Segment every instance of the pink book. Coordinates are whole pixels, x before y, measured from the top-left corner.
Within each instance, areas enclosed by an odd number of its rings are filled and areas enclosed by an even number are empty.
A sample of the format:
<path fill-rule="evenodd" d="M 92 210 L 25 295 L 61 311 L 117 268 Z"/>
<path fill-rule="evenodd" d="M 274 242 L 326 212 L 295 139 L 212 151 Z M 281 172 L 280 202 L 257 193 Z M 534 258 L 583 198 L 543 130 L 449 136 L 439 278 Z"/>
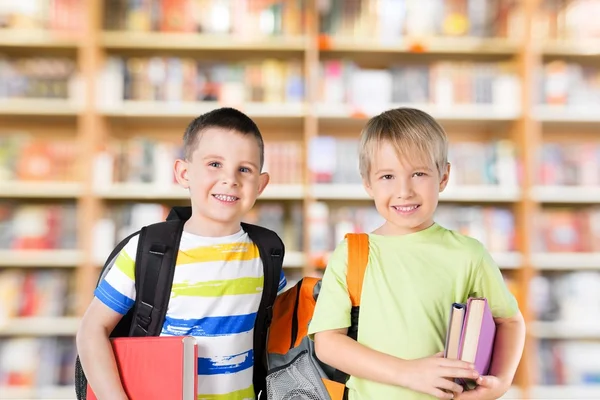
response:
<path fill-rule="evenodd" d="M 469 298 L 467 302 L 466 312 L 462 330 L 458 353 L 461 360 L 474 363 L 476 369 L 480 375 L 488 375 L 491 363 L 495 338 L 496 326 L 486 298 Z M 474 387 L 474 382 L 468 382 L 462 381 L 461 383 L 469 388 Z"/>

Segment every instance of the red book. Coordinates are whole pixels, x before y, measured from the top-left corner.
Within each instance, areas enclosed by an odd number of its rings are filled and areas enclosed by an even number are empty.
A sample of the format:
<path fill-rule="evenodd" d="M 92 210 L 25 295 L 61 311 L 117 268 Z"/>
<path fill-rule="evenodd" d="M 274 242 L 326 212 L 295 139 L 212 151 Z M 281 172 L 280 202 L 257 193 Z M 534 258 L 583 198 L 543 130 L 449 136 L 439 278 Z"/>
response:
<path fill-rule="evenodd" d="M 135 337 L 115 338 L 111 340 L 122 384 L 129 399 L 136 400 L 157 400 L 172 399 L 197 400 L 197 349 L 196 340 L 189 336 L 178 336 L 176 337 Z M 88 384 L 87 395 L 87 400 L 98 400 Z"/>

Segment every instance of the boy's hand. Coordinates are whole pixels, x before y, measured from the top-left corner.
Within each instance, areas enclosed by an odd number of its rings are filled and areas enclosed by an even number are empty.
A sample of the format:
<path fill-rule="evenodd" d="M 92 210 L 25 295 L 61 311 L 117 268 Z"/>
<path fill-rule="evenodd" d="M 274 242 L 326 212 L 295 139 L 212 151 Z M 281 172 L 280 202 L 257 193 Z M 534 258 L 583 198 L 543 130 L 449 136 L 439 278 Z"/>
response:
<path fill-rule="evenodd" d="M 478 385 L 475 389 L 463 393 L 454 398 L 457 400 L 494 400 L 503 396 L 508 389 L 508 388 L 498 377 L 487 375 L 489 376 L 481 376 L 476 381 Z"/>
<path fill-rule="evenodd" d="M 401 385 L 412 390 L 420 392 L 434 396 L 440 399 L 454 399 L 456 394 L 462 393 L 463 388 L 452 380 L 456 378 L 476 379 L 480 376 L 471 364 L 463 361 L 444 358 L 442 352 L 435 355 L 419 359 L 408 361 L 408 368 L 401 372 Z"/>

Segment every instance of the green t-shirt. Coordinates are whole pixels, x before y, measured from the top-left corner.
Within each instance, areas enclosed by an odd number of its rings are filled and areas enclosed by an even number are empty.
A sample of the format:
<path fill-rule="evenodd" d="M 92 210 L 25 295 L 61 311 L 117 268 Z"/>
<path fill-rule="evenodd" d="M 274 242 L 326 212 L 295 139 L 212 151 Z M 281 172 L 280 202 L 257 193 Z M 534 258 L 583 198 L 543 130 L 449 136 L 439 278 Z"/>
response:
<path fill-rule="evenodd" d="M 404 359 L 415 359 L 430 356 L 443 350 L 451 305 L 454 301 L 464 303 L 468 297 L 486 297 L 494 317 L 508 318 L 515 315 L 518 310 L 517 302 L 506 286 L 498 267 L 480 242 L 434 223 L 431 227 L 415 233 L 399 236 L 383 236 L 369 233 L 369 263 L 365 274 L 362 292 L 358 341 L 369 348 Z M 309 329 L 311 338 L 317 332 L 350 327 L 351 305 L 346 284 L 347 260 L 347 241 L 345 240 L 334 250 L 324 275 L 318 300 Z M 406 389 L 351 377 L 347 383 L 349 390 L 349 400 L 390 399 L 421 400 L 433 397 Z"/>

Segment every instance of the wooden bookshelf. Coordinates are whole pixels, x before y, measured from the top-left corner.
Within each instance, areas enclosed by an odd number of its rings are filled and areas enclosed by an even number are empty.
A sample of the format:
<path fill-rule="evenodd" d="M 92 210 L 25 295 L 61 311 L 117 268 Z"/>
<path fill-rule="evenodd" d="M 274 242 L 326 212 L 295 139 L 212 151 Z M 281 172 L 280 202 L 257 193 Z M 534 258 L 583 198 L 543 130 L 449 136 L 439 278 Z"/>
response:
<path fill-rule="evenodd" d="M 573 398 L 578 393 L 600 397 L 597 390 L 584 387 L 539 387 L 535 377 L 536 344 L 540 338 L 599 338 L 598 327 L 573 328 L 535 321 L 529 307 L 529 285 L 535 275 L 543 271 L 599 270 L 600 253 L 541 254 L 534 249 L 535 225 L 533 219 L 546 204 L 594 204 L 600 202 L 600 187 L 537 186 L 535 153 L 542 143 L 543 130 L 548 126 L 597 127 L 600 120 L 599 104 L 582 107 L 537 105 L 534 83 L 544 57 L 578 57 L 592 60 L 600 54 L 598 42 L 554 40 L 541 42 L 533 37 L 534 24 L 540 5 L 540 0 L 522 0 L 523 39 L 413 38 L 387 42 L 339 37 L 323 37 L 319 32 L 316 0 L 310 0 L 306 11 L 306 33 L 300 36 L 251 38 L 194 34 L 112 31 L 102 30 L 102 0 L 88 0 L 86 4 L 84 32 L 76 37 L 37 32 L 0 30 L 0 50 L 32 54 L 42 51 L 75 53 L 80 77 L 80 96 L 72 100 L 44 99 L 0 99 L 0 123 L 11 120 L 11 127 L 30 124 L 35 120 L 62 119 L 76 126 L 77 139 L 82 145 L 81 156 L 83 176 L 80 183 L 0 182 L 0 199 L 28 201 L 42 199 L 78 202 L 78 249 L 34 252 L 0 251 L 0 267 L 73 268 L 77 278 L 78 314 L 82 314 L 90 301 L 101 263 L 93 255 L 95 223 L 109 204 L 116 202 L 184 202 L 187 198 L 186 192 L 174 186 L 122 183 L 98 188 L 93 181 L 96 155 L 114 131 L 127 132 L 131 127 L 154 132 L 166 126 L 181 132 L 189 120 L 221 105 L 234 105 L 257 120 L 267 142 L 271 131 L 283 127 L 301 140 L 305 160 L 311 140 L 319 136 L 325 127 L 357 133 L 370 114 L 344 104 L 322 104 L 319 99 L 319 63 L 322 58 L 352 57 L 388 60 L 392 57 L 462 60 L 475 58 L 508 59 L 516 63 L 521 84 L 520 107 L 499 107 L 484 105 L 389 104 L 387 108 L 409 105 L 429 112 L 444 124 L 453 125 L 460 132 L 463 127 L 478 126 L 490 133 L 502 131 L 517 144 L 523 175 L 519 187 L 451 186 L 440 197 L 441 203 L 486 205 L 497 204 L 510 208 L 515 212 L 518 247 L 517 251 L 491 254 L 499 266 L 516 278 L 520 305 L 530 328 L 526 348 L 516 382 L 518 389 L 505 398 L 558 398 L 561 393 Z M 305 100 L 300 103 L 267 103 L 225 104 L 218 102 L 155 102 L 126 100 L 101 105 L 96 99 L 98 88 L 97 78 L 108 55 L 171 54 L 193 56 L 214 53 L 234 58 L 250 54 L 254 58 L 299 57 L 304 68 Z M 305 161 L 303 182 L 298 184 L 272 184 L 266 190 L 258 201 L 301 202 L 304 210 L 303 250 L 286 252 L 285 266 L 308 275 L 319 274 L 310 264 L 308 211 L 316 201 L 369 204 L 369 198 L 360 184 L 313 184 Z M 36 336 L 75 335 L 78 318 L 20 319 L 9 327 L 0 327 L 0 335 L 31 335 Z M 63 399 L 68 391 L 61 387 L 30 391 L 2 391 L 0 398 L 38 397 L 43 393 Z"/>

